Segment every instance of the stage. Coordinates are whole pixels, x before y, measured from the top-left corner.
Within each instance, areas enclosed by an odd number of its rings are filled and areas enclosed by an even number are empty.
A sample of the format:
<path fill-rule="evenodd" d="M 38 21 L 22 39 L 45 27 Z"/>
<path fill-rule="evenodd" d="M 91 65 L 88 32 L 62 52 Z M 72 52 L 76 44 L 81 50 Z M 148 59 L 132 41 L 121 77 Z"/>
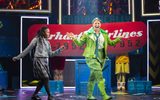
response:
<path fill-rule="evenodd" d="M 160 100 L 160 89 L 152 89 L 152 93 L 150 94 L 138 93 L 140 94 L 133 94 L 131 95 L 126 92 L 125 93 L 123 92 L 112 92 L 111 95 L 113 99 L 111 100 Z M 20 89 L 16 90 L 8 90 L 0 91 L 0 100 L 31 100 L 32 93 L 34 92 L 34 89 Z M 57 93 L 52 96 L 54 96 L 54 100 L 86 100 L 86 96 L 80 95 L 75 95 L 75 90 L 74 88 L 72 89 L 65 88 L 64 91 L 65 92 L 60 94 L 58 93 Z M 47 95 L 41 92 L 40 91 L 38 95 L 41 97 L 42 100 L 47 100 Z M 96 97 L 97 99 L 98 100 L 102 100 L 101 96 Z"/>
<path fill-rule="evenodd" d="M 160 0 L 71 0 L 4 0 L 0 0 L 0 100 L 31 100 L 32 95 L 38 82 L 46 83 L 46 80 L 36 80 L 36 76 L 47 76 L 49 79 L 50 93 L 54 96 L 54 100 L 87 100 L 87 94 L 88 80 L 92 81 L 91 77 L 94 72 L 93 78 L 97 83 L 101 83 L 102 79 L 101 75 L 103 75 L 103 81 L 105 85 L 105 91 L 112 96 L 112 100 L 160 100 L 160 27 Z M 34 73 L 45 72 L 43 69 L 39 70 L 34 70 L 40 68 L 37 62 L 38 59 L 46 58 L 40 65 L 44 63 L 46 71 L 52 75 L 37 75 Z M 102 87 L 96 84 L 93 93 L 96 96 L 97 100 L 102 100 L 102 98 L 98 87 Z M 43 86 L 41 90 L 38 94 L 42 100 L 47 100 L 47 95 Z M 34 46 L 32 44 L 35 37 L 40 39 L 45 40 L 44 44 L 37 40 Z M 33 48 L 37 48 L 33 59 L 29 53 Z M 66 47 L 63 51 L 59 50 L 54 52 L 62 46 Z M 40 28 L 48 26 L 43 32 Z M 116 92 L 120 89 L 127 89 L 124 91 Z M 39 33 L 43 33 L 42 37 Z M 98 48 L 98 56 L 96 52 Z M 23 56 L 16 56 L 20 54 Z M 41 77 L 37 79 L 45 78 Z M 73 87 L 71 88 L 65 88 L 67 87 Z"/>

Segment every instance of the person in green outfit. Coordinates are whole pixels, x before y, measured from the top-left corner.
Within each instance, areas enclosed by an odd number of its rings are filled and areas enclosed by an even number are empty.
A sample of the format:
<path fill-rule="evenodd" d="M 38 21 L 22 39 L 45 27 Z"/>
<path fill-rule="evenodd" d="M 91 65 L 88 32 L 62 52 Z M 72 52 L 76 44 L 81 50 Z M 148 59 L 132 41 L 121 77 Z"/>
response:
<path fill-rule="evenodd" d="M 117 44 L 117 43 L 121 41 L 121 38 L 119 37 L 115 38 L 117 39 L 111 40 L 108 35 L 108 34 L 105 30 L 101 29 L 101 20 L 97 17 L 92 20 L 92 27 L 83 33 L 83 35 L 79 38 L 81 39 L 77 39 L 72 32 L 67 32 L 67 36 L 71 38 L 74 42 L 76 45 L 81 46 L 85 44 L 86 44 L 86 46 L 84 50 L 83 55 L 85 57 L 87 65 L 88 65 L 90 69 L 90 73 L 88 85 L 87 87 L 88 91 L 87 99 L 90 100 L 95 100 L 96 98 L 92 95 L 93 93 L 94 87 L 96 82 L 98 83 L 98 87 L 102 95 L 103 99 L 104 100 L 108 100 L 112 99 L 112 97 L 106 94 L 105 87 L 105 79 L 103 77 L 102 72 L 106 58 L 108 58 L 107 55 L 107 46 L 109 45 L 113 46 Z"/>

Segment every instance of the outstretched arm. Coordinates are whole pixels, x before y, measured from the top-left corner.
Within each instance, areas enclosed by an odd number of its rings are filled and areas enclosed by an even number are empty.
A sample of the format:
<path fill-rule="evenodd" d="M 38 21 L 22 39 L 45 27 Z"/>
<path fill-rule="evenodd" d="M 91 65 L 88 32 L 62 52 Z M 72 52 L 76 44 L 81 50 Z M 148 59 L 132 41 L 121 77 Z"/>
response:
<path fill-rule="evenodd" d="M 50 57 L 52 57 L 59 54 L 60 53 L 65 49 L 65 46 L 63 44 L 61 47 L 54 51 L 50 50 L 50 55 L 49 53 Z"/>
<path fill-rule="evenodd" d="M 116 39 L 112 40 L 107 36 L 107 40 L 109 45 L 114 46 L 115 45 L 121 41 L 122 37 L 117 37 Z"/>
<path fill-rule="evenodd" d="M 66 35 L 72 39 L 76 45 L 81 46 L 84 44 L 85 44 L 87 38 L 85 34 L 83 32 L 83 35 L 79 38 L 81 39 L 77 39 L 73 33 L 71 32 L 69 33 L 68 31 Z"/>
<path fill-rule="evenodd" d="M 74 34 L 71 32 L 67 32 L 67 34 L 66 34 L 69 38 L 73 40 L 74 38 Z"/>
<path fill-rule="evenodd" d="M 24 57 L 25 56 L 33 49 L 36 44 L 37 40 L 35 37 L 31 42 L 27 47 L 28 48 L 25 48 L 23 52 L 16 56 L 11 59 L 14 61 L 20 60 L 19 59 Z"/>

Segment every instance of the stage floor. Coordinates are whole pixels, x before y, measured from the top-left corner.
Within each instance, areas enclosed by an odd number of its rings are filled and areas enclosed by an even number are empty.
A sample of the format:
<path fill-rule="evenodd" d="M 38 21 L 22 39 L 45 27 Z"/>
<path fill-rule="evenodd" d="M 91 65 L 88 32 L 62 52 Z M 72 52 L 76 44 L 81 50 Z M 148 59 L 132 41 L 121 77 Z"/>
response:
<path fill-rule="evenodd" d="M 160 100 L 160 89 L 154 89 L 153 88 L 152 93 L 147 95 L 142 93 L 130 95 L 130 94 L 122 92 L 112 92 L 112 94 L 111 95 L 113 99 L 111 100 Z M 0 91 L 0 100 L 31 100 L 32 93 L 34 92 L 34 89 L 21 89 L 17 90 L 8 90 Z M 75 91 L 74 90 L 76 89 L 65 89 L 64 92 L 65 93 L 59 94 L 58 93 L 53 95 L 55 97 L 54 100 L 86 100 L 86 96 L 79 95 L 75 95 Z M 39 92 L 39 96 L 40 96 L 42 100 L 47 100 L 47 95 L 43 93 Z M 101 100 L 103 99 L 99 96 L 95 98 L 97 98 L 97 100 Z"/>

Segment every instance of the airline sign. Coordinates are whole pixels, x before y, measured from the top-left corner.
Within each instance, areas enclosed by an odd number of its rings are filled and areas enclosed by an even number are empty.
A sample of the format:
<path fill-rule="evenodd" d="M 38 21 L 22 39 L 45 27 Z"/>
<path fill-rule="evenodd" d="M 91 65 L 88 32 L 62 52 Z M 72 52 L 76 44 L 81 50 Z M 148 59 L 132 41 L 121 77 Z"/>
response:
<path fill-rule="evenodd" d="M 146 43 L 147 35 L 146 30 L 146 25 L 142 22 L 119 22 L 117 23 L 103 23 L 101 28 L 105 30 L 108 34 L 111 40 L 117 37 L 118 36 L 123 36 L 122 41 L 115 46 L 109 46 L 107 51 L 108 51 L 109 54 L 115 54 L 126 53 L 143 47 Z M 85 46 L 80 47 L 76 46 L 72 40 L 68 37 L 66 35 L 67 32 L 73 32 L 75 35 L 75 37 L 79 38 L 82 36 L 83 32 L 89 29 L 92 25 L 90 24 L 85 25 L 81 24 L 64 24 L 60 25 L 54 24 L 49 24 L 48 26 L 50 30 L 51 36 L 50 34 L 49 40 L 51 44 L 53 50 L 57 49 L 58 48 L 62 45 L 65 45 L 66 47 L 66 48 L 62 53 L 61 55 L 64 56 L 82 56 L 83 51 L 85 47 Z M 43 26 L 45 24 L 35 24 L 30 27 L 28 31 L 28 42 L 29 42 L 36 36 L 36 32 L 40 29 L 39 28 Z"/>

